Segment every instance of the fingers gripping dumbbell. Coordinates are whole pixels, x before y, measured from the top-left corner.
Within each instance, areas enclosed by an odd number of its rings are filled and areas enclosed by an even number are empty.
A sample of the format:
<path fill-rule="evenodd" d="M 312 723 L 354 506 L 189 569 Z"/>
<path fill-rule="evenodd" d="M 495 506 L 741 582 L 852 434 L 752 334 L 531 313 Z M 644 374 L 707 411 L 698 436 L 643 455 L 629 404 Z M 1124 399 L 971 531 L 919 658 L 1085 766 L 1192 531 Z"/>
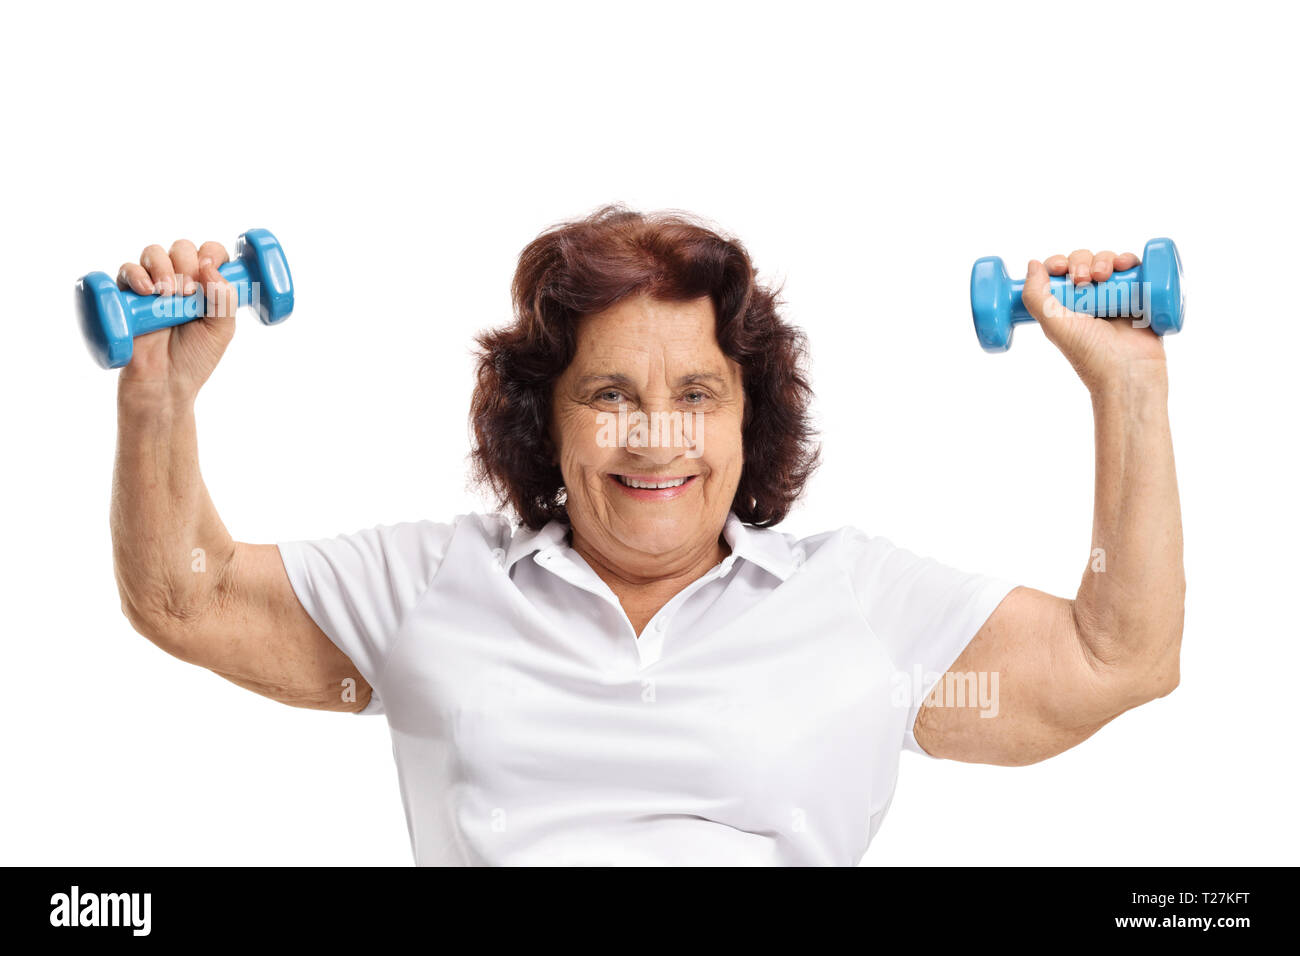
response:
<path fill-rule="evenodd" d="M 128 364 L 132 356 L 134 336 L 183 324 L 205 315 L 202 286 L 191 296 L 142 295 L 118 288 L 116 282 L 104 272 L 92 272 L 76 283 L 75 302 L 82 333 L 93 357 L 102 368 L 119 368 Z M 294 298 L 292 280 L 287 262 L 277 239 L 266 229 L 249 229 L 237 239 L 234 258 L 217 269 L 236 291 L 239 306 L 252 305 L 263 325 L 280 323 L 292 313 Z"/>
<path fill-rule="evenodd" d="M 1183 325 L 1184 307 L 1181 261 L 1175 245 L 1169 238 L 1156 238 L 1145 244 L 1141 265 L 1115 274 L 1105 281 L 1076 286 L 1068 276 L 1049 277 L 1050 294 L 1072 311 L 1094 316 L 1140 318 L 1146 321 L 1154 332 L 1161 335 L 1177 333 Z M 979 343 L 988 352 L 1004 352 L 1010 347 L 1014 324 L 1034 321 L 1021 300 L 1025 280 L 1010 280 L 1001 258 L 985 257 L 976 261 L 972 270 L 970 288 L 972 312 Z"/>

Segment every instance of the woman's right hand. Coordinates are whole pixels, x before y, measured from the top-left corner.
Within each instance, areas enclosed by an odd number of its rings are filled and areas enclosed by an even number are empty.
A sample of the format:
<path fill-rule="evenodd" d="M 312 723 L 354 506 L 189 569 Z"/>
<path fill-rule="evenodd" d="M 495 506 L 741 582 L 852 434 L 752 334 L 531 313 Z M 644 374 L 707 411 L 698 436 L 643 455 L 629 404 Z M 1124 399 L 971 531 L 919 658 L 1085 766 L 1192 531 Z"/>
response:
<path fill-rule="evenodd" d="M 176 240 L 168 253 L 157 243 L 144 249 L 138 263 L 124 263 L 118 274 L 118 286 L 141 295 L 191 295 L 202 286 L 206 314 L 186 323 L 135 337 L 131 361 L 121 370 L 122 385 L 147 384 L 164 388 L 170 398 L 190 402 L 213 371 L 234 334 L 237 294 L 217 269 L 229 259 L 225 247 L 210 240 L 197 249 L 190 240 Z"/>

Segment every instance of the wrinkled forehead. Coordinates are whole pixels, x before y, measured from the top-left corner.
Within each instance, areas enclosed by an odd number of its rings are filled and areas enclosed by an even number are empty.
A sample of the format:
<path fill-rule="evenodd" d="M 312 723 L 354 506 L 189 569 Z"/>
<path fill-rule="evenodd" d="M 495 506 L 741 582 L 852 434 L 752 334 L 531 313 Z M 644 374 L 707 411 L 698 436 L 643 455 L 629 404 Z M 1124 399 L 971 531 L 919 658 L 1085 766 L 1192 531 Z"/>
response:
<path fill-rule="evenodd" d="M 670 381 L 693 375 L 713 376 L 725 382 L 738 376 L 739 368 L 725 356 L 717 342 L 715 313 L 709 297 L 680 302 L 637 297 L 624 300 L 607 310 L 582 317 L 578 322 L 575 355 L 566 376 L 585 378 L 602 375 L 646 381 L 666 379 Z"/>

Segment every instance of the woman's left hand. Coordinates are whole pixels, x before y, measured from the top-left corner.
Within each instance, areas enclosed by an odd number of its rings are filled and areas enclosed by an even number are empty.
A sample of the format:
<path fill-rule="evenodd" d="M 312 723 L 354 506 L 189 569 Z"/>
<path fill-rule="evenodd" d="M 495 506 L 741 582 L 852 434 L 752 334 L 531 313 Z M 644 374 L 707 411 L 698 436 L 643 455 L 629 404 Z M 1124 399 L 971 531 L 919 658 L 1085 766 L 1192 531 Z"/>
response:
<path fill-rule="evenodd" d="M 1050 294 L 1049 276 L 1068 275 L 1075 285 L 1104 281 L 1115 272 L 1134 268 L 1140 261 L 1136 254 L 1076 250 L 1068 256 L 1054 255 L 1044 261 L 1029 261 L 1022 297 L 1026 309 L 1042 327 L 1046 335 L 1064 354 L 1090 391 L 1095 392 L 1109 383 L 1139 369 L 1147 373 L 1156 366 L 1163 372 L 1165 355 L 1161 338 L 1148 327 L 1136 327 L 1130 318 L 1100 318 L 1081 314 L 1068 309 Z"/>

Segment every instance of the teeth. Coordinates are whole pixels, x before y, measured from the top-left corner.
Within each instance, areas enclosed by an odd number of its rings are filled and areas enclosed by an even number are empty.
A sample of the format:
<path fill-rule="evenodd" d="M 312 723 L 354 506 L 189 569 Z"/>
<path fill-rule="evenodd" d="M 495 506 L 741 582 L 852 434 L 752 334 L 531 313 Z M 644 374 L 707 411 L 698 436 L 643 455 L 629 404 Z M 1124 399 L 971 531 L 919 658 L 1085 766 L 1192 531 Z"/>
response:
<path fill-rule="evenodd" d="M 677 487 L 683 484 L 688 479 L 685 477 L 656 483 L 640 481 L 623 476 L 618 476 L 619 480 L 624 484 L 632 488 L 645 489 L 661 489 Z"/>

